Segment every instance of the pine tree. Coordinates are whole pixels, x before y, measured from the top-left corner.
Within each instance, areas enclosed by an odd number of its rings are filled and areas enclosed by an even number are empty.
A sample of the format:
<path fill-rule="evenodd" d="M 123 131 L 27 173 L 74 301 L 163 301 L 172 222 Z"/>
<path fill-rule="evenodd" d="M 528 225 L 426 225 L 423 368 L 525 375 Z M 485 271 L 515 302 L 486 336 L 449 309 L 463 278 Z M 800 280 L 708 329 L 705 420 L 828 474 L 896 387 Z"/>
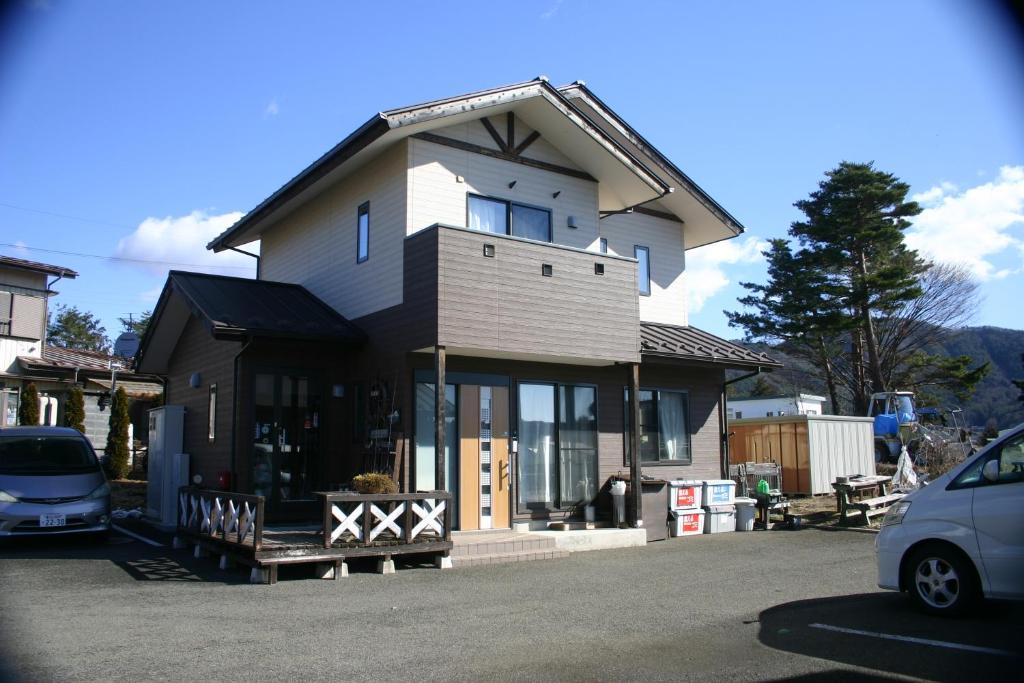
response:
<path fill-rule="evenodd" d="M 85 415 L 84 396 L 81 387 L 75 385 L 70 391 L 67 398 L 64 414 L 64 426 L 72 428 L 84 433 L 85 431 Z"/>
<path fill-rule="evenodd" d="M 123 388 L 118 388 L 113 394 L 110 408 L 109 429 L 105 450 L 108 471 L 112 479 L 123 479 L 127 476 L 129 469 L 128 429 L 129 423 L 128 397 Z"/>
<path fill-rule="evenodd" d="M 22 389 L 18 411 L 18 424 L 28 426 L 36 426 L 40 424 L 39 396 L 35 384 L 30 382 Z"/>

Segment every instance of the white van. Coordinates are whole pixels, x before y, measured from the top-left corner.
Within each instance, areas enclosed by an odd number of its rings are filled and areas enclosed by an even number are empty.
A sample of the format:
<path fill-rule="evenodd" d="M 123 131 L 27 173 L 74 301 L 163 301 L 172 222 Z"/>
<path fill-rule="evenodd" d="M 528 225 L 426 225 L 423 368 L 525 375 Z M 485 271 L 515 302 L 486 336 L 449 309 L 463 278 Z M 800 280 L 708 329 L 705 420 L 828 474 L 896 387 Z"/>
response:
<path fill-rule="evenodd" d="M 959 614 L 981 597 L 1024 599 L 1024 428 L 1024 423 L 1011 430 L 960 465 L 928 485 L 910 494 L 887 512 L 875 544 L 878 568 L 878 584 L 881 588 L 907 591 L 925 611 L 935 614 Z"/>

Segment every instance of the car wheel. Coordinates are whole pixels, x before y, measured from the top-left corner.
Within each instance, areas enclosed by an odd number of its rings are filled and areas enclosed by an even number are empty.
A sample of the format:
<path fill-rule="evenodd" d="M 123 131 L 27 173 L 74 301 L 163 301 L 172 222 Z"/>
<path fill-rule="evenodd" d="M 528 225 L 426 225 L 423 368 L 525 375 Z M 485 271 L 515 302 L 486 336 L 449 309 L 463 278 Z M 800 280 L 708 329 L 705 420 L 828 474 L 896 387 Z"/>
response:
<path fill-rule="evenodd" d="M 909 558 L 906 565 L 905 586 L 918 606 L 927 613 L 938 615 L 958 615 L 964 613 L 977 601 L 978 593 L 973 567 L 959 553 L 947 546 L 933 545 L 917 549 Z"/>

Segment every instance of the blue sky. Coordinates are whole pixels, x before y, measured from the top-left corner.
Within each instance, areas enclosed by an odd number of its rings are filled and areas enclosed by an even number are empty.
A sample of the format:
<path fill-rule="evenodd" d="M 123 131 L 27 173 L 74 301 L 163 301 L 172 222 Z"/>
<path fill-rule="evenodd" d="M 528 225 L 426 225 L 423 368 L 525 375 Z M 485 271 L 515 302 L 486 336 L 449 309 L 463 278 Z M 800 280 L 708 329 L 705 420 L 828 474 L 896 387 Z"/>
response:
<path fill-rule="evenodd" d="M 166 273 L 166 263 L 115 261 L 53 251 L 217 267 L 230 275 L 251 273 L 249 258 L 205 254 L 204 243 L 379 110 L 545 75 L 557 84 L 581 79 L 749 228 L 741 239 L 689 253 L 693 324 L 734 339 L 721 310 L 735 308 L 739 281 L 764 279 L 760 242 L 783 234 L 798 214 L 791 204 L 813 190 L 822 175 L 841 160 L 868 161 L 903 178 L 929 207 L 908 239 L 935 258 L 965 263 L 979 277 L 984 298 L 973 323 L 1022 328 L 1019 300 L 1024 281 L 1024 47 L 995 8 L 976 2 L 615 2 L 583 1 L 324 3 L 15 2 L 0 21 L 0 253 L 68 266 L 81 272 L 79 280 L 60 283 L 57 301 L 95 312 L 115 336 L 118 317 L 152 308 Z"/>

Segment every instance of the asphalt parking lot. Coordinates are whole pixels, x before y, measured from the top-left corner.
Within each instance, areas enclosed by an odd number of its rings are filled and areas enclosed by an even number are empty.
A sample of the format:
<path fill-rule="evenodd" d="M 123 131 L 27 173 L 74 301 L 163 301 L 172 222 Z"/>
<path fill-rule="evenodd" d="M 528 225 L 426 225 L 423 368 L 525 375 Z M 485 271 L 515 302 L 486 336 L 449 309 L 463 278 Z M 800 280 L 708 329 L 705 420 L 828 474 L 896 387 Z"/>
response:
<path fill-rule="evenodd" d="M 86 542 L 22 541 L 0 547 L 0 664 L 4 678 L 15 681 L 176 679 L 245 681 L 277 679 L 540 680 L 893 680 L 907 677 L 943 681 L 1016 674 L 1024 664 L 1024 604 L 992 603 L 967 619 L 952 621 L 919 615 L 903 596 L 876 590 L 871 533 L 809 529 L 794 531 L 739 533 L 674 539 L 642 548 L 576 554 L 562 560 L 448 570 L 406 565 L 391 577 L 372 574 L 370 566 L 354 565 L 351 577 L 338 581 L 315 580 L 297 566 L 274 586 L 248 585 L 244 571 L 219 571 L 215 561 L 118 535 L 102 546 Z"/>

